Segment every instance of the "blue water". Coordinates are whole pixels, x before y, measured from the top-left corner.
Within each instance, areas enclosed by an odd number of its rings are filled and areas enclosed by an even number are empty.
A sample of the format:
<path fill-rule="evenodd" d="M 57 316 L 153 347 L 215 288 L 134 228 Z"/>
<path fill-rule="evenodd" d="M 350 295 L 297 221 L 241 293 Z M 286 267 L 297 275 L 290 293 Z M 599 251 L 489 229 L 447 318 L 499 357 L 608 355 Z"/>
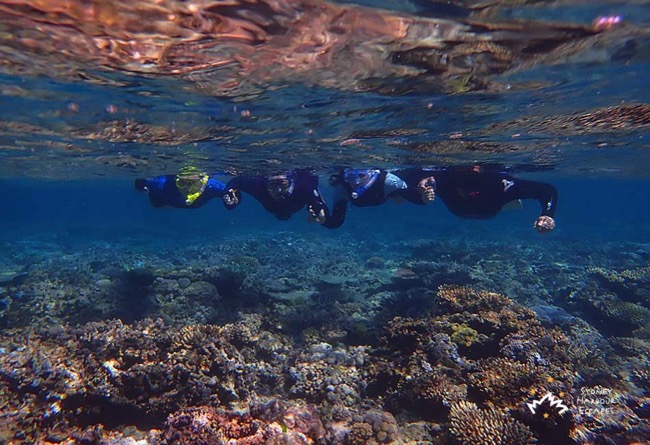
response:
<path fill-rule="evenodd" d="M 552 234 L 538 235 L 532 229 L 532 224 L 539 212 L 539 203 L 526 200 L 522 209 L 505 209 L 496 218 L 484 220 L 462 220 L 451 214 L 439 200 L 425 207 L 404 203 L 389 202 L 382 207 L 360 208 L 352 207 L 343 226 L 337 230 L 327 230 L 315 224 L 306 224 L 306 213 L 298 212 L 288 221 L 279 221 L 252 198 L 245 196 L 243 205 L 230 212 L 217 199 L 200 209 L 181 210 L 170 208 L 156 209 L 150 206 L 146 194 L 134 191 L 130 180 L 87 180 L 71 181 L 23 180 L 3 180 L 0 184 L 3 190 L 5 215 L 0 222 L 3 239 L 9 241 L 24 237 L 47 238 L 72 241 L 111 240 L 117 234 L 154 242 L 159 236 L 161 244 L 181 240 L 219 240 L 228 235 L 285 230 L 311 237 L 335 237 L 341 232 L 388 238 L 396 241 L 422 238 L 473 237 L 506 241 L 540 243 L 562 240 L 584 240 L 587 244 L 615 242 L 650 243 L 649 229 L 648 183 L 640 179 L 555 179 L 551 174 L 519 176 L 552 183 L 558 188 L 559 200 L 555 230 Z M 323 186 L 325 197 L 332 191 Z"/>

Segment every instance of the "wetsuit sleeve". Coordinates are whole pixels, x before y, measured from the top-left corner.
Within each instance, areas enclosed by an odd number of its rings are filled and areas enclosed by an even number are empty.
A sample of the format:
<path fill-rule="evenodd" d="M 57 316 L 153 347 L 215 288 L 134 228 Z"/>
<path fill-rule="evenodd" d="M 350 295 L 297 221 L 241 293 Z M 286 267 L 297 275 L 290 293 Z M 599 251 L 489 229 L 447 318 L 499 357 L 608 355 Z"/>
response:
<path fill-rule="evenodd" d="M 139 178 L 135 180 L 134 185 L 136 190 L 139 191 L 146 191 L 147 187 L 147 180 L 143 178 Z"/>
<path fill-rule="evenodd" d="M 348 200 L 340 200 L 334 203 L 333 212 L 329 213 L 326 208 L 326 220 L 323 226 L 331 229 L 340 227 L 343 223 L 345 219 L 347 208 Z"/>
<path fill-rule="evenodd" d="M 229 181 L 225 186 L 224 194 L 227 193 L 232 193 L 237 197 L 238 201 L 236 205 L 230 206 L 224 202 L 225 208 L 232 209 L 241 202 L 242 196 L 241 191 L 251 195 L 261 201 L 263 198 L 262 194 L 265 189 L 266 179 L 260 176 L 237 176 Z"/>
<path fill-rule="evenodd" d="M 319 188 L 319 177 L 309 171 L 299 170 L 293 173 L 297 192 L 296 193 L 307 207 L 307 209 L 316 215 L 323 211 L 325 215 L 325 222 L 320 225 L 329 228 L 338 228 L 343 222 L 345 215 L 347 200 L 340 200 L 344 206 L 339 205 L 337 212 L 331 214 L 327 205 L 324 200 Z"/>
<path fill-rule="evenodd" d="M 173 205 L 173 190 L 169 188 L 170 180 L 173 176 L 163 175 L 165 176 L 159 176 L 143 180 L 145 182 L 137 185 L 142 185 L 146 188 L 151 205 L 157 208 L 167 205 Z M 173 184 L 173 179 L 171 183 Z"/>
<path fill-rule="evenodd" d="M 321 224 L 323 226 L 327 228 L 338 228 L 343 224 L 347 208 L 347 199 L 338 199 L 335 203 L 333 212 L 330 213 L 329 209 L 318 189 L 313 189 L 311 198 L 307 202 L 308 209 L 316 215 L 323 211 L 325 215 L 325 222 Z"/>
<path fill-rule="evenodd" d="M 327 215 L 326 223 L 322 225 L 328 228 L 337 228 L 341 226 L 345 219 L 350 198 L 349 192 L 341 181 L 339 181 L 333 185 L 334 189 L 333 198 L 334 205 L 331 213 Z"/>
<path fill-rule="evenodd" d="M 351 188 L 343 180 L 343 172 L 338 173 L 338 174 L 330 176 L 329 182 L 334 191 L 334 202 L 342 200 L 350 201 Z"/>
<path fill-rule="evenodd" d="M 407 169 L 397 170 L 392 172 L 406 183 L 407 187 L 399 190 L 395 192 L 396 195 L 416 205 L 423 205 L 427 204 L 422 200 L 422 197 L 418 189 L 419 182 L 424 178 L 433 176 L 435 179 L 436 171 L 431 170 L 419 169 L 412 168 L 414 169 Z"/>
<path fill-rule="evenodd" d="M 207 184 L 205 194 L 212 198 L 218 198 L 222 197 L 226 189 L 226 184 L 214 178 L 210 177 Z"/>
<path fill-rule="evenodd" d="M 558 195 L 557 191 L 553 185 L 537 182 L 518 179 L 513 179 L 514 183 L 512 192 L 509 196 L 508 202 L 517 199 L 536 199 L 539 201 L 541 208 L 541 215 L 544 216 L 554 217 L 557 205 Z M 505 179 L 502 181 L 507 181 L 510 179 Z"/>
<path fill-rule="evenodd" d="M 145 180 L 146 186 L 149 191 L 155 190 L 160 191 L 164 190 L 166 185 L 169 183 L 173 183 L 175 176 L 171 175 L 164 175 L 155 177 Z"/>
<path fill-rule="evenodd" d="M 247 178 L 242 176 L 236 176 L 228 181 L 225 187 L 226 190 L 235 189 L 240 189 L 246 184 L 247 180 Z"/>

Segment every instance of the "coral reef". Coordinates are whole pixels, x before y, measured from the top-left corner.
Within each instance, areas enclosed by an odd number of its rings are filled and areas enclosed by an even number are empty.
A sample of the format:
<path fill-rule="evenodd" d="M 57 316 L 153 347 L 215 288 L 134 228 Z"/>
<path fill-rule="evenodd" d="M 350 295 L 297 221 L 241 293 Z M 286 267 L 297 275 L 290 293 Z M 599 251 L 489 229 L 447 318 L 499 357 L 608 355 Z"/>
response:
<path fill-rule="evenodd" d="M 537 290 L 545 285 L 541 279 L 528 288 L 514 285 L 516 267 L 504 261 L 467 263 L 483 254 L 487 259 L 494 246 L 478 244 L 456 257 L 457 246 L 426 242 L 394 248 L 389 252 L 370 242 L 368 249 L 312 244 L 288 234 L 269 239 L 244 240 L 211 248 L 187 245 L 180 263 L 171 255 L 152 257 L 138 253 L 116 254 L 103 247 L 40 262 L 22 251 L 10 260 L 26 269 L 26 278 L 0 285 L 3 298 L 10 301 L 0 319 L 4 327 L 0 335 L 0 439 L 10 443 L 267 443 L 271 444 L 530 443 L 594 442 L 617 433 L 626 442 L 640 441 L 648 433 L 648 340 L 642 335 L 648 311 L 642 302 L 623 298 L 624 292 L 643 289 L 645 277 L 642 269 L 621 269 L 613 278 L 592 280 L 600 274 L 585 263 L 584 267 L 544 266 L 534 262 L 535 248 L 526 250 L 528 269 L 548 267 L 551 279 L 562 282 L 553 300 Z M 550 392 L 571 408 L 562 414 L 545 404 L 533 415 L 526 405 Z M 532 301 L 543 317 L 497 289 L 511 288 L 518 299 Z M 312 251 L 330 246 L 337 261 L 328 255 L 309 260 Z M 605 399 L 584 396 L 591 391 L 607 393 L 605 412 L 596 403 Z M 302 246 L 286 257 L 278 249 L 289 242 Z M 402 268 L 416 277 L 394 276 Z"/>
<path fill-rule="evenodd" d="M 353 445 L 367 444 L 374 445 L 389 443 L 393 443 L 399 438 L 398 428 L 397 424 L 393 416 L 389 413 L 376 410 L 369 410 L 361 416 L 355 416 L 351 429 L 347 437 L 346 444 Z"/>
<path fill-rule="evenodd" d="M 453 332 L 451 335 L 451 339 L 456 343 L 463 346 L 467 347 L 471 346 L 478 337 L 478 332 L 465 324 L 452 324 L 452 328 Z"/>
<path fill-rule="evenodd" d="M 27 348 L 22 347 L 17 338 L 9 339 L 6 353 L 0 357 L 3 365 L 0 375 L 12 392 L 23 396 L 16 406 L 16 424 L 46 425 L 54 416 L 60 422 L 87 424 L 100 423 L 106 426 L 114 426 L 128 421 L 144 427 L 163 421 L 171 413 L 183 407 L 205 404 L 230 404 L 249 397 L 258 385 L 282 384 L 272 370 L 286 344 L 266 342 L 264 338 L 258 338 L 253 322 L 225 329 L 209 326 L 187 327 L 177 333 L 167 329 L 161 321 L 149 321 L 130 325 L 115 322 L 90 324 L 80 328 L 63 328 L 31 335 Z M 43 414 L 33 415 L 39 410 L 22 408 L 42 401 L 50 403 Z M 247 362 L 244 356 L 264 356 L 265 362 Z M 84 411 L 81 417 L 74 413 L 79 410 Z"/>
<path fill-rule="evenodd" d="M 209 407 L 190 408 L 170 415 L 156 443 L 165 444 L 200 444 L 245 445 L 267 444 L 280 445 L 306 445 L 316 443 L 324 434 L 324 429 L 313 406 L 291 406 L 274 400 L 266 405 L 252 407 L 250 412 L 262 417 L 255 417 L 251 414 L 241 414 L 233 412 L 221 412 Z"/>
<path fill-rule="evenodd" d="M 616 301 L 606 301 L 595 305 L 602 315 L 612 322 L 621 323 L 627 323 L 631 325 L 632 329 L 644 326 L 650 321 L 650 311 L 642 306 L 632 303 L 618 300 Z"/>
<path fill-rule="evenodd" d="M 524 425 L 505 413 L 491 407 L 486 409 L 479 409 L 474 403 L 461 401 L 452 405 L 450 413 L 450 430 L 456 441 L 462 445 L 524 445 L 536 443 L 531 431 Z"/>
<path fill-rule="evenodd" d="M 360 394 L 364 391 L 365 383 L 362 372 L 359 368 L 367 361 L 367 354 L 364 347 L 354 347 L 349 350 L 339 347 L 334 349 L 329 343 L 318 343 L 310 346 L 309 351 L 296 356 L 297 360 L 289 370 L 291 380 L 289 394 L 296 397 L 302 397 L 308 400 L 322 403 L 326 401 L 333 404 L 341 404 L 347 406 L 353 406 L 360 402 Z"/>
<path fill-rule="evenodd" d="M 617 294 L 618 298 L 624 301 L 628 301 L 641 304 L 650 309 L 650 267 L 639 267 L 631 269 L 625 269 L 618 271 L 610 268 L 598 267 L 590 267 L 586 271 L 599 277 L 604 286 Z"/>

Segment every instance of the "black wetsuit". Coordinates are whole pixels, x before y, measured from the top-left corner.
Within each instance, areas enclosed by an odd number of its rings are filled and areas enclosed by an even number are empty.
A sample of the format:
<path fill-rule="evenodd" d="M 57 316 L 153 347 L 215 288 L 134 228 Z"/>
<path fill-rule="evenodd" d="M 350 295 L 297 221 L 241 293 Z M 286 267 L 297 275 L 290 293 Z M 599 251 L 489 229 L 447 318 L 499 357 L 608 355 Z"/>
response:
<path fill-rule="evenodd" d="M 338 211 L 336 217 L 331 216 L 318 188 L 318 177 L 308 170 L 296 170 L 286 176 L 292 181 L 293 189 L 288 196 L 277 199 L 270 194 L 267 186 L 269 178 L 260 175 L 252 176 L 243 175 L 235 177 L 227 183 L 226 188 L 227 194 L 232 189 L 239 200 L 236 205 L 229 205 L 224 202 L 228 209 L 234 208 L 241 200 L 241 192 L 245 192 L 259 201 L 266 210 L 272 213 L 280 220 L 288 220 L 292 214 L 297 212 L 306 206 L 317 215 L 323 209 L 327 221 L 322 225 L 328 228 L 338 228 L 342 223 L 345 216 L 345 209 Z"/>
<path fill-rule="evenodd" d="M 389 171 L 381 170 L 375 182 L 360 193 L 356 193 L 353 187 L 342 179 L 343 172 L 333 176 L 330 181 L 344 193 L 338 193 L 335 199 L 335 209 L 349 200 L 354 206 L 374 206 L 383 204 L 389 199 L 398 197 L 419 205 L 424 205 L 418 186 L 421 180 L 430 177 L 435 178 L 435 193 L 455 215 L 465 218 L 489 218 L 495 216 L 505 204 L 520 199 L 537 199 L 541 206 L 541 215 L 554 217 L 557 204 L 557 192 L 553 185 L 515 178 L 503 172 L 486 170 L 479 167 L 439 167 L 428 169 L 414 168 Z M 395 176 L 404 183 L 385 187 L 386 180 L 389 174 Z"/>
<path fill-rule="evenodd" d="M 396 191 L 397 195 L 416 204 L 425 204 L 422 200 L 421 196 L 417 189 L 419 183 L 422 179 L 433 176 L 436 182 L 435 193 L 455 215 L 466 218 L 489 218 L 497 215 L 504 205 L 510 202 L 521 199 L 534 199 L 539 201 L 541 208 L 541 215 L 545 216 L 554 217 L 557 205 L 558 195 L 556 189 L 549 184 L 520 179 L 503 172 L 486 170 L 476 167 L 450 167 L 446 168 L 396 170 L 392 172 L 407 183 L 408 189 Z"/>
<path fill-rule="evenodd" d="M 335 189 L 333 210 L 328 218 L 336 222 L 338 228 L 344 221 L 347 210 L 347 203 L 350 202 L 355 206 L 359 207 L 376 206 L 385 203 L 388 198 L 395 196 L 396 191 L 389 187 L 385 186 L 389 172 L 385 170 L 380 170 L 372 185 L 366 188 L 356 189 L 349 183 L 344 180 L 344 170 L 341 170 L 330 177 L 330 183 Z"/>

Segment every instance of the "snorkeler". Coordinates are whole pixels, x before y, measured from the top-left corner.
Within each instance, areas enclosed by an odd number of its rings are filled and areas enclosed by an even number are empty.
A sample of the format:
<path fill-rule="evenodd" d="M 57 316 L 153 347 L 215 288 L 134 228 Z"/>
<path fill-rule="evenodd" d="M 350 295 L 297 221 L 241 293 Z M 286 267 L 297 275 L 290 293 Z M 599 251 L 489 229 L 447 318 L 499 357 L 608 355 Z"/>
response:
<path fill-rule="evenodd" d="M 376 169 L 354 169 L 346 168 L 330 177 L 330 184 L 337 189 L 334 200 L 338 203 L 343 200 L 350 201 L 354 206 L 363 207 L 380 205 L 391 199 L 398 201 L 405 199 L 417 204 L 423 204 L 435 200 L 435 182 L 429 170 L 417 169 L 408 169 L 391 171 Z"/>
<path fill-rule="evenodd" d="M 266 210 L 272 213 L 280 220 L 288 220 L 292 214 L 297 212 L 306 206 L 311 219 L 328 228 L 337 228 L 342 224 L 345 216 L 346 205 L 335 207 L 335 211 L 331 214 L 321 195 L 318 186 L 318 177 L 308 170 L 295 170 L 284 174 L 268 177 L 259 175 L 255 176 L 237 176 L 228 182 L 223 198 L 224 205 L 229 209 L 235 208 L 241 201 L 243 191 L 259 201 Z"/>
<path fill-rule="evenodd" d="M 170 206 L 178 208 L 199 208 L 206 204 L 210 199 L 222 197 L 225 189 L 225 184 L 205 173 L 196 171 L 192 169 L 186 169 L 175 175 L 166 175 L 145 179 L 140 178 L 135 180 L 135 186 L 136 190 L 148 192 L 150 201 L 153 207 L 157 207 Z"/>
<path fill-rule="evenodd" d="M 533 228 L 541 233 L 553 230 L 555 226 L 554 217 L 557 204 L 557 192 L 553 185 L 515 178 L 503 172 L 486 170 L 478 166 L 471 167 L 444 167 L 428 169 L 405 169 L 392 171 L 360 169 L 346 169 L 330 178 L 330 183 L 344 190 L 348 200 L 355 206 L 372 206 L 382 204 L 391 198 L 407 200 L 415 204 L 422 205 L 432 202 L 438 195 L 452 213 L 462 218 L 489 218 L 498 214 L 502 207 L 510 202 L 526 199 L 537 199 L 541 206 L 541 214 L 534 223 Z M 340 194 L 335 199 L 336 203 L 343 199 Z"/>
<path fill-rule="evenodd" d="M 345 217 L 348 200 L 355 206 L 361 207 L 381 205 L 390 199 L 401 200 L 401 198 L 408 199 L 412 189 L 422 194 L 421 198 L 423 203 L 428 199 L 432 202 L 435 196 L 434 184 L 428 184 L 424 177 L 421 184 L 410 185 L 398 175 L 400 171 L 393 172 L 377 169 L 356 169 L 346 168 L 330 176 L 329 183 L 335 190 L 332 217 L 336 218 L 340 227 Z"/>

